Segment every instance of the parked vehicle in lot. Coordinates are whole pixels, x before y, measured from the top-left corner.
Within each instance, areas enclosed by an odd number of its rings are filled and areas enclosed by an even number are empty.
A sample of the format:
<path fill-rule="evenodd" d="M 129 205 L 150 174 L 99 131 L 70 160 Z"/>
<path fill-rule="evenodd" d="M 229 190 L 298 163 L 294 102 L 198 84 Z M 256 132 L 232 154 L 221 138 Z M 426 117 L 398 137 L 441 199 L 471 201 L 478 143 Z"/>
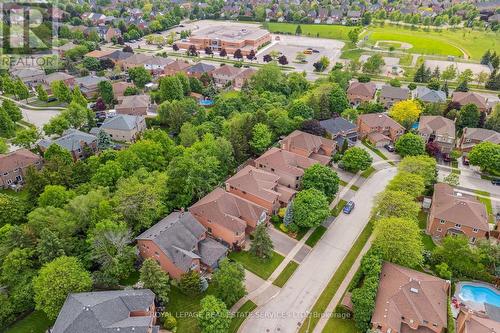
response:
<path fill-rule="evenodd" d="M 492 179 L 491 182 L 493 185 L 500 185 L 500 178 L 494 178 L 496 179 Z"/>
<path fill-rule="evenodd" d="M 392 152 L 396 151 L 395 150 L 395 148 L 393 144 L 389 143 L 389 144 L 384 145 L 384 147 L 387 151 Z"/>
<path fill-rule="evenodd" d="M 312 54 L 312 50 L 304 50 L 305 51 L 302 53 L 306 54 L 310 54 L 308 55 Z"/>
<path fill-rule="evenodd" d="M 353 209 L 354 209 L 355 205 L 356 204 L 352 201 L 350 201 L 344 206 L 343 211 L 346 214 L 350 214 Z"/>

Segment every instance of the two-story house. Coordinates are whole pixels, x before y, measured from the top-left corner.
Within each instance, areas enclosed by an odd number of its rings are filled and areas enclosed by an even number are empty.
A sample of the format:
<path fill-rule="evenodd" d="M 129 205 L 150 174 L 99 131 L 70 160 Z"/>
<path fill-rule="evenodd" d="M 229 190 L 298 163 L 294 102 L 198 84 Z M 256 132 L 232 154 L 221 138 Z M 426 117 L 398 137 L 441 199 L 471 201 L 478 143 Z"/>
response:
<path fill-rule="evenodd" d="M 212 76 L 216 85 L 224 87 L 225 86 L 229 84 L 233 84 L 235 79 L 241 71 L 241 69 L 233 66 L 228 65 L 224 65 L 216 69 L 212 72 Z"/>
<path fill-rule="evenodd" d="M 360 138 L 364 140 L 365 139 L 371 142 L 375 146 L 379 147 L 391 142 L 395 142 L 405 131 L 404 127 L 385 114 L 379 113 L 374 113 L 372 114 L 364 114 L 359 116 L 357 120 L 358 133 Z"/>
<path fill-rule="evenodd" d="M 381 104 L 387 109 L 391 107 L 396 103 L 405 100 L 409 99 L 410 93 L 407 88 L 393 87 L 389 85 L 384 85 L 381 90 L 379 99 Z"/>
<path fill-rule="evenodd" d="M 352 105 L 356 106 L 364 102 L 368 102 L 373 100 L 377 89 L 375 84 L 371 82 L 366 83 L 358 82 L 352 82 L 347 90 L 347 96 L 349 101 Z"/>
<path fill-rule="evenodd" d="M 42 168 L 42 157 L 33 153 L 26 149 L 21 149 L 5 154 L 0 154 L 0 188 L 7 188 L 11 186 L 19 185 L 23 184 L 25 174 L 28 167 L 32 166 L 38 169 Z"/>
<path fill-rule="evenodd" d="M 311 134 L 297 130 L 295 130 L 281 141 L 281 148 L 296 154 L 316 160 L 325 166 L 330 163 L 332 155 L 336 146 L 335 141 Z"/>
<path fill-rule="evenodd" d="M 464 153 L 468 153 L 476 144 L 483 142 L 489 142 L 497 144 L 500 144 L 500 133 L 496 132 L 497 131 L 481 128 L 464 128 L 462 132 L 462 137 L 461 137 L 458 145 L 458 149 Z"/>
<path fill-rule="evenodd" d="M 461 92 L 455 91 L 452 96 L 452 102 L 457 103 L 461 107 L 462 107 L 468 104 L 475 104 L 480 112 L 489 112 L 490 108 L 487 102 L 486 98 L 479 94 L 474 92 Z"/>
<path fill-rule="evenodd" d="M 456 136 L 455 135 L 455 122 L 447 118 L 440 116 L 421 116 L 419 122 L 418 131 L 419 135 L 423 138 L 426 144 L 432 142 L 436 143 L 440 150 L 441 154 L 449 154 L 454 149 Z"/>
<path fill-rule="evenodd" d="M 44 152 L 48 149 L 51 144 L 56 144 L 69 151 L 75 161 L 83 159 L 95 154 L 98 150 L 97 145 L 97 136 L 90 134 L 74 129 L 71 129 L 64 131 L 62 136 L 54 140 L 47 139 L 43 139 L 37 143 L 41 151 Z"/>

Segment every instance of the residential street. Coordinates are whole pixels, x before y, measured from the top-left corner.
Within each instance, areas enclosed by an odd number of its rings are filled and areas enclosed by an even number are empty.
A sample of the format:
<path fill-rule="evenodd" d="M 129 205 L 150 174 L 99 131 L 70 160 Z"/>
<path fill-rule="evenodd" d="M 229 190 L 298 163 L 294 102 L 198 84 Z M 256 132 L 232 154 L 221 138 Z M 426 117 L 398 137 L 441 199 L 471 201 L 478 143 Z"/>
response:
<path fill-rule="evenodd" d="M 243 324 L 238 332 L 272 332 L 289 333 L 296 332 L 319 296 L 365 226 L 368 222 L 375 195 L 383 190 L 389 181 L 397 172 L 395 166 L 382 170 L 365 182 L 362 191 L 357 191 L 352 200 L 358 204 L 350 215 L 341 214 L 323 237 L 303 261 L 297 270 L 280 292 L 266 304 L 254 311 Z"/>

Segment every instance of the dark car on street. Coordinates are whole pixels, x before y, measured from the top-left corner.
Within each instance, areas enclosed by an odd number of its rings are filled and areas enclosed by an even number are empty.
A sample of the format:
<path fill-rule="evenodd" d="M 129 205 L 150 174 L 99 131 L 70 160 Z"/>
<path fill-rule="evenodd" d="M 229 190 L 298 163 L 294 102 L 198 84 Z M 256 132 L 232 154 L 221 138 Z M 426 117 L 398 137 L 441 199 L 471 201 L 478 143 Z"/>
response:
<path fill-rule="evenodd" d="M 389 143 L 389 144 L 384 145 L 384 147 L 387 151 L 392 152 L 396 151 L 395 150 L 395 149 L 394 145 Z"/>
<path fill-rule="evenodd" d="M 350 214 L 353 209 L 354 209 L 355 205 L 353 201 L 350 201 L 344 206 L 343 211 L 345 214 Z"/>
<path fill-rule="evenodd" d="M 492 179 L 491 182 L 493 185 L 500 185 L 500 178 L 494 178 L 496 179 Z"/>

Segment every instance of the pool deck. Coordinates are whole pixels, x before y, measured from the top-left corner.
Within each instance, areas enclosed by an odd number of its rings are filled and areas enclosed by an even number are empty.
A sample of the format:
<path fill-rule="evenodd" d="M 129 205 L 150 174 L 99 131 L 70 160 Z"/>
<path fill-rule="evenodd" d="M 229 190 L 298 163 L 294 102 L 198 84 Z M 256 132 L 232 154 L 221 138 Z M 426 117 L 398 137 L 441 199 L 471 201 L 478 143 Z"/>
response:
<path fill-rule="evenodd" d="M 498 289 L 493 285 L 483 282 L 463 281 L 456 284 L 454 297 L 460 302 L 458 303 L 465 305 L 465 307 L 476 312 L 487 314 L 493 317 L 497 317 L 500 309 L 490 304 L 474 302 L 474 301 L 462 299 L 460 295 L 461 291 L 463 285 L 467 285 L 479 287 L 488 288 L 492 290 L 496 293 L 498 293 Z M 460 309 L 455 308 L 452 303 L 451 309 L 454 317 L 458 316 Z"/>

